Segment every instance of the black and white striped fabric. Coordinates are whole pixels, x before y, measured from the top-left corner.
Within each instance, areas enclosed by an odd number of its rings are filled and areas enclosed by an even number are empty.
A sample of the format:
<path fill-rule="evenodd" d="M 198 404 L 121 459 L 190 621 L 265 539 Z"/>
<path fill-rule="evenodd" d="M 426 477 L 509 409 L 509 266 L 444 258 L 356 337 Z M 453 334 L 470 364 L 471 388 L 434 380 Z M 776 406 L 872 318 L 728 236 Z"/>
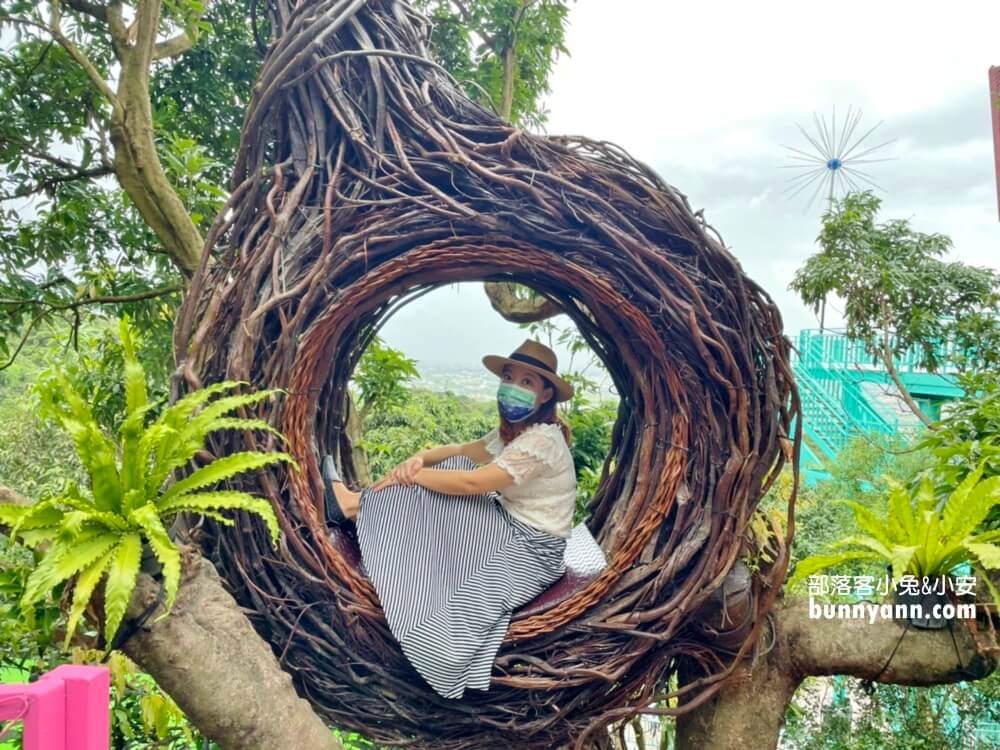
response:
<path fill-rule="evenodd" d="M 566 539 L 538 530 L 511 516 L 500 504 L 496 492 L 458 496 L 433 491 L 418 485 L 391 485 L 377 491 L 363 490 L 356 522 L 363 569 L 379 596 L 389 626 L 410 663 L 441 697 L 460 699 L 466 689 L 489 690 L 494 658 L 508 629 L 512 611 L 545 590 L 564 574 Z M 436 469 L 475 469 L 478 465 L 466 456 L 454 456 L 432 467 Z"/>

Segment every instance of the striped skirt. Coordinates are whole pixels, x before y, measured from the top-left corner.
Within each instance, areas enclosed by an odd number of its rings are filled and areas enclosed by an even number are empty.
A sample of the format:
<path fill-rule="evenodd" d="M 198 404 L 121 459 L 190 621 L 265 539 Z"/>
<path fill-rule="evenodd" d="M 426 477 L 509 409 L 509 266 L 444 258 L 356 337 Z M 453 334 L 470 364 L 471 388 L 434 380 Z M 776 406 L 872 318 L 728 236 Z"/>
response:
<path fill-rule="evenodd" d="M 389 626 L 405 656 L 436 693 L 446 698 L 461 698 L 466 688 L 488 691 L 495 656 L 509 627 L 512 611 L 537 596 L 563 575 L 566 539 L 537 529 L 510 515 L 500 504 L 498 492 L 456 496 L 433 491 L 418 485 L 393 484 L 376 491 L 362 490 L 356 524 L 363 571 L 377 591 Z M 479 467 L 469 458 L 456 455 L 432 467 L 436 469 L 466 470 Z"/>

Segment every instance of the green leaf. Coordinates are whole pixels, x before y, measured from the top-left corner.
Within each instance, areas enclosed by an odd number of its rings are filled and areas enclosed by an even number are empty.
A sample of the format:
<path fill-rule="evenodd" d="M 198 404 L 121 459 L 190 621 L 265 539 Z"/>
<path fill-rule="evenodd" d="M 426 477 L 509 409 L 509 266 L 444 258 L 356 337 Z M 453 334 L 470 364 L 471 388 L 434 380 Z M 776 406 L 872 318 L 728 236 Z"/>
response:
<path fill-rule="evenodd" d="M 987 569 L 1000 569 L 1000 546 L 992 544 L 970 543 L 962 545 L 978 559 L 983 567 Z"/>
<path fill-rule="evenodd" d="M 103 511 L 117 512 L 121 510 L 122 491 L 118 472 L 115 446 L 102 432 L 89 407 L 65 376 L 56 372 L 51 383 L 47 383 L 40 387 L 39 392 L 46 411 L 55 415 L 60 424 L 73 440 L 79 457 L 90 478 L 91 488 L 97 508 Z"/>
<path fill-rule="evenodd" d="M 157 506 L 162 508 L 166 502 L 172 498 L 219 482 L 242 472 L 257 469 L 281 460 L 297 465 L 292 455 L 281 452 L 262 452 L 246 451 L 231 454 L 217 459 L 195 471 L 183 479 L 173 484 L 157 501 Z"/>
<path fill-rule="evenodd" d="M 66 632 L 63 644 L 63 649 L 68 649 L 70 641 L 80 619 L 104 571 L 116 551 L 112 548 L 80 572 L 74 587 L 74 591 L 72 605 L 68 617 Z"/>
<path fill-rule="evenodd" d="M 96 536 L 85 535 L 70 545 L 54 545 L 31 574 L 27 580 L 22 598 L 22 607 L 30 606 L 50 591 L 53 587 L 69 578 L 80 570 L 89 565 L 118 543 L 119 539 L 115 534 L 103 533 Z"/>
<path fill-rule="evenodd" d="M 787 587 L 791 589 L 818 571 L 838 566 L 848 561 L 865 559 L 874 560 L 881 559 L 880 555 L 869 550 L 847 550 L 838 553 L 830 554 L 819 554 L 810 556 L 796 563 L 794 574 L 788 579 Z"/>
<path fill-rule="evenodd" d="M 904 486 L 891 480 L 891 489 L 889 495 L 889 522 L 888 526 L 890 538 L 896 543 L 902 543 L 911 542 L 915 540 L 916 518 L 911 499 Z"/>
<path fill-rule="evenodd" d="M 965 516 L 969 511 L 968 505 L 972 489 L 977 485 L 982 475 L 986 461 L 984 459 L 955 489 L 951 494 L 942 511 L 943 520 L 942 533 L 952 535 L 964 525 Z"/>
<path fill-rule="evenodd" d="M 891 549 L 877 539 L 858 535 L 851 535 L 833 542 L 830 546 L 834 548 L 851 545 L 863 547 L 869 549 L 879 557 L 887 561 L 891 560 L 893 554 Z"/>
<path fill-rule="evenodd" d="M 140 566 L 142 543 L 141 536 L 137 533 L 131 533 L 122 537 L 116 554 L 109 564 L 105 589 L 105 640 L 110 645 L 117 631 L 131 598 Z"/>
<path fill-rule="evenodd" d="M 956 522 L 954 536 L 959 539 L 963 539 L 969 535 L 985 520 L 993 506 L 1000 502 L 1000 475 L 982 480 L 970 491 L 963 505 L 963 515 Z"/>
<path fill-rule="evenodd" d="M 151 504 L 147 504 L 131 512 L 130 519 L 143 530 L 153 552 L 163 568 L 164 584 L 166 597 L 165 604 L 165 610 L 169 612 L 177 593 L 179 587 L 180 571 L 180 553 L 164 527 L 155 507 Z M 165 611 L 156 621 L 166 615 Z"/>
<path fill-rule="evenodd" d="M 266 522 L 273 542 L 277 541 L 279 533 L 279 525 L 271 504 L 268 500 L 256 497 L 248 493 L 239 491 L 217 491 L 183 495 L 171 498 L 160 504 L 158 508 L 161 513 L 180 511 L 204 512 L 208 510 L 229 509 L 238 509 L 259 514 Z"/>

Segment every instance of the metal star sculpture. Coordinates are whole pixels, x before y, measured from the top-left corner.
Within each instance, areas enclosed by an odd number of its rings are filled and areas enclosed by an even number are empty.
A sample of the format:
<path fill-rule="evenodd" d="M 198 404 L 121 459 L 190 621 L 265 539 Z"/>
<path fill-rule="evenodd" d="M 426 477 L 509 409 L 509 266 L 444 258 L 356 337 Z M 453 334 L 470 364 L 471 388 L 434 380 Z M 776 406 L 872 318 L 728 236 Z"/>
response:
<path fill-rule="evenodd" d="M 855 133 L 863 115 L 860 109 L 853 113 L 850 107 L 838 131 L 835 107 L 829 124 L 825 118 L 814 113 L 815 131 L 812 135 L 797 123 L 797 127 L 813 148 L 812 152 L 789 146 L 782 146 L 795 154 L 791 158 L 798 163 L 787 165 L 780 168 L 799 170 L 800 173 L 791 178 L 785 191 L 790 199 L 807 189 L 814 186 L 806 211 L 810 208 L 818 195 L 825 187 L 829 206 L 833 200 L 849 190 L 858 191 L 866 187 L 861 183 L 866 183 L 881 191 L 870 174 L 861 170 L 858 166 L 889 160 L 893 157 L 873 158 L 874 154 L 891 143 L 894 139 L 858 150 L 882 123 L 878 123 L 856 139 Z"/>

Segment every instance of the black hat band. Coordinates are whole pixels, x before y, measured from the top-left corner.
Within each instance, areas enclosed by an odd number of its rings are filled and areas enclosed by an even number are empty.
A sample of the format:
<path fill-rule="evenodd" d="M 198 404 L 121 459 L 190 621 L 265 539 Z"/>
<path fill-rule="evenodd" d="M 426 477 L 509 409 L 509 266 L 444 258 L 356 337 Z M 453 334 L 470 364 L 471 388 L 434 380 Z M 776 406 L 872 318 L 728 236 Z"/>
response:
<path fill-rule="evenodd" d="M 509 359 L 521 361 L 527 364 L 532 364 L 555 374 L 557 374 L 548 364 L 531 356 L 516 352 L 508 357 Z"/>

